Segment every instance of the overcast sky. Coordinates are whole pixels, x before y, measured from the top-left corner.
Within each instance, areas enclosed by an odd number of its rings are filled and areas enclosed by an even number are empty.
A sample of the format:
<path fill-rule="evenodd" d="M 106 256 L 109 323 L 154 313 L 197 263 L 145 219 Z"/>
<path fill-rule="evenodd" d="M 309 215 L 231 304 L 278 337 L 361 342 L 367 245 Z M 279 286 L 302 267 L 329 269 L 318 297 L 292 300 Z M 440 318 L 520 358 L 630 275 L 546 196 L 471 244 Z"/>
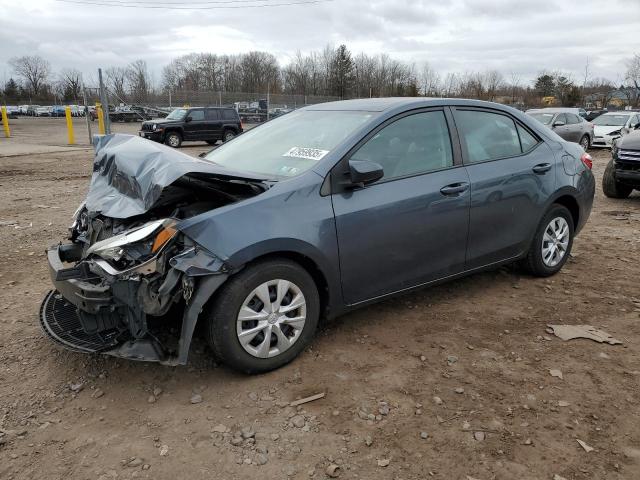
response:
<path fill-rule="evenodd" d="M 258 50 L 271 51 L 283 65 L 297 51 L 319 50 L 327 44 L 345 43 L 352 52 L 385 53 L 418 66 L 426 60 L 440 72 L 498 69 L 508 78 L 513 71 L 528 81 L 543 69 L 565 71 L 581 84 L 587 58 L 592 77 L 605 77 L 619 83 L 625 69 L 625 60 L 640 50 L 640 0 L 484 0 L 336 0 L 323 3 L 253 8 L 246 5 L 299 2 L 304 0 L 185 0 L 181 3 L 202 7 L 229 6 L 242 8 L 184 10 L 170 9 L 144 9 L 67 3 L 57 0 L 0 0 L 0 81 L 14 75 L 7 62 L 13 56 L 38 54 L 50 61 L 55 72 L 68 67 L 77 68 L 94 78 L 97 67 L 122 65 L 139 58 L 146 60 L 156 82 L 160 81 L 161 68 L 173 57 L 191 52 L 236 53 Z M 138 0 L 149 5 L 175 3 L 179 0 Z M 134 0 L 78 0 L 83 1 L 128 3 Z"/>

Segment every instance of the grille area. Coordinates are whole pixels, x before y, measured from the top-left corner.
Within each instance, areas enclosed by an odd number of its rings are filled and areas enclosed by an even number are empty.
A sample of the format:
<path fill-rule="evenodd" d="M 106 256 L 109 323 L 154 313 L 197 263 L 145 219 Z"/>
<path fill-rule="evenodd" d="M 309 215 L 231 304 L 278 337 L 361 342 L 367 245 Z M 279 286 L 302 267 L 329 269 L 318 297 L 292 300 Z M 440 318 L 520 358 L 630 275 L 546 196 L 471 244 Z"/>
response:
<path fill-rule="evenodd" d="M 617 156 L 619 160 L 628 161 L 636 161 L 640 162 L 640 151 L 628 150 L 624 150 L 620 149 L 622 150 L 618 150 Z"/>
<path fill-rule="evenodd" d="M 52 290 L 45 297 L 40 309 L 40 325 L 45 334 L 57 343 L 70 350 L 88 353 L 93 353 L 114 347 L 119 343 L 117 339 L 119 332 L 115 330 L 111 330 L 89 334 L 84 331 L 75 306 L 67 301 L 57 291 Z"/>

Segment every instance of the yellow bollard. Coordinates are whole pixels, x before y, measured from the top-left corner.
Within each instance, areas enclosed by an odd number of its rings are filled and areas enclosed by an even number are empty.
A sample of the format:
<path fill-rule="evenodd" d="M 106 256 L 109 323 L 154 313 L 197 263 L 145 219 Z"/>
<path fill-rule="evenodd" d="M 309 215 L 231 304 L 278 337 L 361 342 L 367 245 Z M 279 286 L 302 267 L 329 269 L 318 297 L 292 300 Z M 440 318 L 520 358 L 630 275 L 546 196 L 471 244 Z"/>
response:
<path fill-rule="evenodd" d="M 99 134 L 104 135 L 105 133 L 105 129 L 104 118 L 102 109 L 100 105 L 96 105 L 96 112 L 98 120 Z"/>
<path fill-rule="evenodd" d="M 3 106 L 1 109 L 1 116 L 5 134 L 5 137 L 9 138 L 10 136 L 10 131 L 8 118 L 6 110 L 6 107 Z"/>
<path fill-rule="evenodd" d="M 66 106 L 65 109 L 65 113 L 68 132 L 68 141 L 69 145 L 74 145 L 75 143 L 74 136 L 73 125 L 70 106 Z"/>

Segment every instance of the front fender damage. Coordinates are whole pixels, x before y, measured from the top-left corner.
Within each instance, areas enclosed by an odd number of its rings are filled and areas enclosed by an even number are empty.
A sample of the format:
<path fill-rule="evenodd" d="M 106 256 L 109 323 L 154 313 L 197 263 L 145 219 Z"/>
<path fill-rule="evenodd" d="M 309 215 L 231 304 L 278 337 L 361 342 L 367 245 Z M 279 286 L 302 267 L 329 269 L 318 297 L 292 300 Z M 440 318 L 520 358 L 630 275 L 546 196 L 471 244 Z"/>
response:
<path fill-rule="evenodd" d="M 181 236 L 178 249 L 166 248 L 149 261 L 134 268 L 119 271 L 97 258 L 80 258 L 80 249 L 70 249 L 63 245 L 57 245 L 48 250 L 51 277 L 56 289 L 46 298 L 41 311 L 41 323 L 45 332 L 54 340 L 65 347 L 90 353 L 100 353 L 133 360 L 156 362 L 168 365 L 187 364 L 189 350 L 196 324 L 206 303 L 231 273 L 225 261 L 193 242 L 187 236 Z M 176 347 L 175 338 L 160 341 L 153 327 L 168 321 L 177 325 L 181 316 L 180 336 Z M 64 268 L 67 263 L 75 263 L 72 268 Z"/>
<path fill-rule="evenodd" d="M 140 278 L 138 286 L 133 288 L 126 301 L 128 305 L 139 305 L 141 312 L 139 317 L 166 315 L 170 307 L 182 298 L 185 303 L 182 315 L 181 329 L 177 352 L 173 355 L 168 355 L 158 340 L 151 335 L 145 322 L 144 332 L 140 331 L 136 338 L 126 341 L 117 347 L 103 353 L 127 359 L 158 362 L 165 365 L 173 366 L 186 364 L 196 324 L 206 303 L 220 286 L 226 281 L 229 275 L 225 262 L 198 245 L 193 245 L 167 260 L 159 258 L 158 265 L 166 261 L 167 271 L 161 284 L 157 287 L 146 278 Z M 131 286 L 135 280 L 130 278 L 126 283 Z M 136 322 L 130 319 L 130 326 Z"/>

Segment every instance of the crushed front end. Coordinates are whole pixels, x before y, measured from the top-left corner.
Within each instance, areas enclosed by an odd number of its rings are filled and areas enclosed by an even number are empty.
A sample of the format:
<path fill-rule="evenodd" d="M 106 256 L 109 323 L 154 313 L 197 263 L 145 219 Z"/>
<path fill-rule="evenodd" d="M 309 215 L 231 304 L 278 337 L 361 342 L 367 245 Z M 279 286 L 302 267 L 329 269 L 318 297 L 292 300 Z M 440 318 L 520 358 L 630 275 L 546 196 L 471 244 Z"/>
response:
<path fill-rule="evenodd" d="M 231 273 L 223 260 L 180 232 L 180 221 L 262 193 L 267 187 L 257 180 L 234 177 L 211 166 L 157 144 L 131 136 L 114 135 L 97 139 L 93 176 L 87 199 L 75 214 L 67 243 L 52 246 L 47 251 L 50 273 L 54 288 L 44 298 L 40 311 L 40 323 L 45 333 L 57 343 L 69 349 L 87 353 L 102 353 L 130 359 L 159 362 L 172 365 L 185 364 L 197 319 L 206 302 Z M 177 343 L 161 333 L 173 327 L 180 331 Z"/>

